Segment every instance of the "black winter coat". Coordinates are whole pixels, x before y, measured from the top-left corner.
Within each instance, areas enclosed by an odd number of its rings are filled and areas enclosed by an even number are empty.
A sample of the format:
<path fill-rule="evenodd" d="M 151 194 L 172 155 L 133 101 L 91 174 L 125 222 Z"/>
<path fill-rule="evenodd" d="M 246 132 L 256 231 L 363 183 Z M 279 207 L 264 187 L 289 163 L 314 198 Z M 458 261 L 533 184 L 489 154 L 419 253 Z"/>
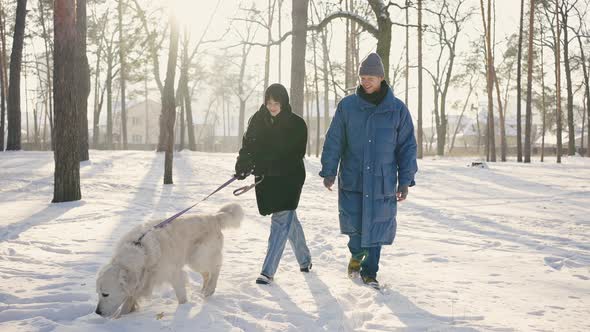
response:
<path fill-rule="evenodd" d="M 303 159 L 306 153 L 307 137 L 307 127 L 303 119 L 291 111 L 290 106 L 286 107 L 273 119 L 266 107 L 262 105 L 260 109 L 250 118 L 247 130 L 243 138 L 242 147 L 239 153 L 238 162 L 254 163 L 254 173 L 257 182 L 264 175 L 264 180 L 255 187 L 258 208 L 261 215 L 266 215 L 285 210 L 295 210 L 298 206 L 302 187 L 304 183 L 306 174 Z"/>

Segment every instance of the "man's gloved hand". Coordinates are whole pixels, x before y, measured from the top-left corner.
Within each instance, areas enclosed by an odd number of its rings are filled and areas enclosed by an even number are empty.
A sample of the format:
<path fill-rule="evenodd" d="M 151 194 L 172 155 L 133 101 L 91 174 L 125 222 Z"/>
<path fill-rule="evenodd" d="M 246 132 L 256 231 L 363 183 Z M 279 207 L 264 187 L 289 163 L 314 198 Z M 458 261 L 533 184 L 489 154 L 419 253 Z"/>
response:
<path fill-rule="evenodd" d="M 332 191 L 331 187 L 332 187 L 335 181 L 335 176 L 326 176 L 328 177 L 324 177 L 323 182 L 324 186 L 329 190 Z"/>
<path fill-rule="evenodd" d="M 409 186 L 407 185 L 402 185 L 404 186 L 399 186 L 397 192 L 397 201 L 404 201 L 407 197 L 409 190 Z"/>
<path fill-rule="evenodd" d="M 238 156 L 235 166 L 235 176 L 236 176 L 238 180 L 243 180 L 249 175 L 253 172 L 255 166 L 251 158 L 246 156 Z"/>

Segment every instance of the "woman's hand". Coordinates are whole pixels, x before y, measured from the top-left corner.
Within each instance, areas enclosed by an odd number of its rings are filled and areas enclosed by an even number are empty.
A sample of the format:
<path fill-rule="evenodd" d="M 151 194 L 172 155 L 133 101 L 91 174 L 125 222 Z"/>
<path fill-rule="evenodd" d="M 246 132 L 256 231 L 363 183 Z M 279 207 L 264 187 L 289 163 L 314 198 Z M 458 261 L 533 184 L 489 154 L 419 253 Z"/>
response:
<path fill-rule="evenodd" d="M 237 161 L 235 167 L 235 175 L 233 176 L 236 176 L 238 180 L 243 180 L 252 173 L 255 167 L 255 165 L 252 159 L 248 156 L 238 156 Z"/>

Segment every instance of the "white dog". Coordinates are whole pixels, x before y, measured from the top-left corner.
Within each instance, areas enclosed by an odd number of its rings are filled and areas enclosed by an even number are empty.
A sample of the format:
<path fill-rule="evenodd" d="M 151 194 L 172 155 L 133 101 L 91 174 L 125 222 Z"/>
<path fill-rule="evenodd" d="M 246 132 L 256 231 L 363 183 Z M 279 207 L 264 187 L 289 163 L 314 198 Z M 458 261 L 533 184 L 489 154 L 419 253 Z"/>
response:
<path fill-rule="evenodd" d="M 138 299 L 150 296 L 154 287 L 164 283 L 171 283 L 180 304 L 187 302 L 186 288 L 187 276 L 182 269 L 186 265 L 203 276 L 203 286 L 202 291 L 205 296 L 210 296 L 215 290 L 222 262 L 223 235 L 221 229 L 231 227 L 238 228 L 243 217 L 243 209 L 238 204 L 229 204 L 220 209 L 216 215 L 187 216 L 181 217 L 162 228 L 151 229 L 158 221 L 135 227 L 121 239 L 116 248 L 112 260 L 100 270 L 97 280 L 97 291 L 99 298 L 96 314 L 107 317 L 118 317 L 136 309 Z M 138 244 L 137 241 L 145 232 L 145 235 Z"/>

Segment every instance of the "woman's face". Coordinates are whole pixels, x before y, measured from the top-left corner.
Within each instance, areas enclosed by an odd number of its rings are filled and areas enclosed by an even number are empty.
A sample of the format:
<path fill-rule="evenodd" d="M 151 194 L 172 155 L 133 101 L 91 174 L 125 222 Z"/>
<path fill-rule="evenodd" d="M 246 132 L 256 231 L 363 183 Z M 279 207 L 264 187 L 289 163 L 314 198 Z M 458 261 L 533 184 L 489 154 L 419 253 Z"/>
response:
<path fill-rule="evenodd" d="M 277 115 L 281 112 L 281 106 L 280 102 L 276 101 L 271 97 L 271 99 L 270 97 L 266 103 L 266 106 L 270 113 L 273 117 Z"/>

